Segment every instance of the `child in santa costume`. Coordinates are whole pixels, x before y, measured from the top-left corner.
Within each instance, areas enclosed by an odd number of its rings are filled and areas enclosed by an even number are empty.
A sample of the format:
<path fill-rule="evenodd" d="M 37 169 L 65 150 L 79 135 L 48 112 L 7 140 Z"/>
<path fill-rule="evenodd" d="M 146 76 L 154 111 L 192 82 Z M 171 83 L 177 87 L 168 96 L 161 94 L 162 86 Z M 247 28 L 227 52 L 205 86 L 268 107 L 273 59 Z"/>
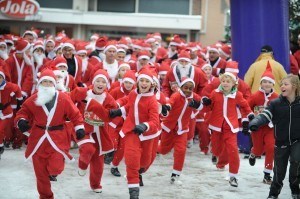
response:
<path fill-rule="evenodd" d="M 139 198 L 139 170 L 147 167 L 151 163 L 153 139 L 159 135 L 158 128 L 159 130 L 159 120 L 158 105 L 152 87 L 153 82 L 152 73 L 146 68 L 140 71 L 137 81 L 137 88 L 129 94 L 127 104 L 119 109 L 111 110 L 110 113 L 110 117 L 114 117 L 121 116 L 126 117 L 123 127 L 120 134 L 125 140 L 125 146 L 124 153 L 130 198 L 135 199 Z"/>
<path fill-rule="evenodd" d="M 74 103 L 78 103 L 78 106 L 84 117 L 84 124 L 86 132 L 85 138 L 77 143 L 79 147 L 79 157 L 78 168 L 79 166 L 78 174 L 83 177 L 86 173 L 88 166 L 90 166 L 90 186 L 93 191 L 100 194 L 102 190 L 101 180 L 104 166 L 104 155 L 114 150 L 112 141 L 109 134 L 115 130 L 107 124 L 110 120 L 108 113 L 108 109 L 112 109 L 118 107 L 112 96 L 105 90 L 110 87 L 108 73 L 102 69 L 99 69 L 94 75 L 92 82 L 92 85 L 87 88 L 78 87 L 71 92 L 71 97 Z"/>
<path fill-rule="evenodd" d="M 227 150 L 226 151 L 227 156 L 224 156 L 229 159 L 224 163 L 223 169 L 226 164 L 229 163 L 229 174 L 230 178 L 229 182 L 231 186 L 236 187 L 238 186 L 237 180 L 237 176 L 239 168 L 240 163 L 237 142 L 237 134 L 239 131 L 239 127 L 237 107 L 238 105 L 243 118 L 243 131 L 248 133 L 248 120 L 247 116 L 252 112 L 247 102 L 243 97 L 242 93 L 237 90 L 236 85 L 237 79 L 235 75 L 229 72 L 225 72 L 224 74 L 219 77 L 221 82 L 218 88 L 213 91 L 210 96 L 210 99 L 206 98 L 202 98 L 202 102 L 205 106 L 210 105 L 211 115 L 208 121 L 211 132 L 211 144 L 213 156 L 214 155 L 218 157 L 222 154 L 223 150 Z"/>
<path fill-rule="evenodd" d="M 110 91 L 115 88 L 118 87 L 120 87 L 125 74 L 129 69 L 130 71 L 130 65 L 128 63 L 122 62 L 124 63 L 119 63 L 117 77 L 115 79 L 118 81 L 113 82 L 111 85 Z"/>
<path fill-rule="evenodd" d="M 162 114 L 167 117 L 163 119 L 162 126 L 163 131 L 161 135 L 161 141 L 158 148 L 158 152 L 164 155 L 170 152 L 174 147 L 174 158 L 173 169 L 171 177 L 171 181 L 172 185 L 175 181 L 177 181 L 180 175 L 183 168 L 186 150 L 188 132 L 189 130 L 189 125 L 193 109 L 201 110 L 202 106 L 200 102 L 200 98 L 197 94 L 193 93 L 193 91 L 195 84 L 193 80 L 189 78 L 186 78 L 181 81 L 180 90 L 172 95 L 167 105 L 163 105 Z M 169 114 L 167 115 L 168 111 L 165 110 L 169 110 Z"/>
<path fill-rule="evenodd" d="M 11 106 L 12 99 L 16 99 L 18 103 L 17 104 L 17 110 L 19 109 L 23 98 L 22 97 L 21 91 L 18 85 L 14 84 L 10 82 L 6 82 L 4 71 L 4 70 L 1 65 L 0 68 L 0 157 L 4 151 L 4 147 L 3 143 L 4 139 L 6 136 L 7 128 L 10 123 L 10 119 L 12 118 L 13 114 L 13 110 Z"/>
<path fill-rule="evenodd" d="M 111 161 L 109 163 L 111 162 L 111 173 L 115 176 L 120 177 L 121 175 L 118 169 L 119 164 L 123 158 L 124 154 L 124 138 L 123 140 L 119 133 L 122 127 L 124 122 L 123 118 L 119 117 L 119 120 L 114 120 L 118 122 L 117 123 L 113 122 L 110 122 L 109 125 L 113 127 L 115 129 L 113 134 L 111 134 L 112 139 L 114 143 L 114 150 L 115 148 L 114 154 Z M 132 70 L 128 70 L 125 74 L 122 80 L 121 86 L 115 88 L 109 92 L 115 100 L 117 100 L 126 96 L 128 96 L 131 91 L 135 88 L 136 80 L 135 74 Z"/>
<path fill-rule="evenodd" d="M 18 111 L 14 121 L 16 125 L 20 130 L 22 132 L 30 131 L 27 148 L 25 154 L 26 159 L 32 158 L 34 168 L 37 181 L 37 188 L 41 199 L 42 198 L 55 198 L 51 189 L 50 180 L 56 181 L 56 176 L 60 174 L 64 169 L 64 164 L 65 160 L 73 160 L 72 156 L 68 152 L 69 148 L 68 139 L 68 135 L 65 130 L 63 125 L 66 120 L 65 118 L 68 117 L 75 127 L 76 134 L 78 139 L 84 138 L 84 129 L 82 116 L 77 108 L 73 103 L 68 95 L 57 91 L 55 89 L 56 80 L 53 71 L 46 69 L 41 74 L 37 87 L 38 92 L 34 94 L 26 100 L 19 111 Z"/>
<path fill-rule="evenodd" d="M 249 158 L 249 164 L 254 167 L 256 160 L 256 156 L 260 156 L 265 152 L 265 162 L 264 175 L 263 182 L 267 184 L 272 184 L 272 179 L 270 175 L 272 171 L 273 167 L 274 153 L 274 143 L 275 145 L 273 125 L 271 122 L 267 125 L 262 126 L 257 132 L 251 134 L 252 142 L 253 144 Z M 251 96 L 248 100 L 249 105 L 256 115 L 262 112 L 266 106 L 270 104 L 270 101 L 278 97 L 278 94 L 275 93 L 274 90 L 275 79 L 272 73 L 272 70 L 268 62 L 266 70 L 263 74 L 261 80 L 261 85 L 258 91 Z"/>

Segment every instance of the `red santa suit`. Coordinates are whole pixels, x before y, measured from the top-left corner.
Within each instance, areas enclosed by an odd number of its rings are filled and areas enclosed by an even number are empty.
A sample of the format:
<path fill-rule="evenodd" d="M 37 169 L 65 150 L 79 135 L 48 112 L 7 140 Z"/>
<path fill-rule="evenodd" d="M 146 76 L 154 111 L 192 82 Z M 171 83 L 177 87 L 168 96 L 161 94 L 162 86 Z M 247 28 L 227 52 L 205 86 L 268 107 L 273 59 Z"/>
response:
<path fill-rule="evenodd" d="M 180 91 L 173 94 L 170 99 L 169 102 L 171 109 L 167 117 L 163 119 L 162 123 L 162 127 L 163 131 L 161 135 L 161 140 L 160 144 L 158 148 L 158 152 L 162 154 L 166 154 L 170 152 L 174 147 L 174 158 L 173 169 L 172 174 L 180 175 L 183 168 L 185 158 L 187 141 L 187 132 L 189 132 L 189 124 L 191 120 L 191 116 L 193 109 L 188 106 L 189 102 L 193 99 L 200 101 L 200 97 L 194 93 L 190 97 L 186 97 L 184 93 L 180 89 Z M 198 109 L 199 110 L 203 109 L 201 105 Z"/>
<path fill-rule="evenodd" d="M 114 129 L 107 124 L 110 120 L 108 111 L 109 109 L 118 108 L 114 100 L 109 93 L 105 92 L 101 94 L 94 94 L 92 87 L 87 88 L 81 88 L 79 87 L 71 92 L 71 97 L 74 102 L 77 103 L 83 113 L 85 121 L 84 125 L 86 132 L 86 137 L 77 143 L 80 147 L 79 151 L 80 155 L 78 165 L 81 170 L 86 170 L 90 164 L 90 186 L 93 190 L 102 189 L 101 180 L 103 172 L 104 164 L 104 157 L 103 155 L 113 151 L 113 143 L 110 136 Z M 94 75 L 93 82 L 100 77 L 105 78 L 108 83 L 107 73 L 103 70 L 99 70 Z M 82 102 L 87 98 L 89 99 L 86 105 Z"/>
<path fill-rule="evenodd" d="M 208 59 L 208 62 L 213 68 L 212 74 L 215 76 L 219 76 L 220 69 L 225 69 L 226 67 L 226 62 L 227 64 L 226 60 L 225 60 L 220 57 L 216 58 L 218 59 L 212 61 Z M 206 48 L 208 49 L 207 52 L 209 53 L 211 51 L 217 52 L 219 55 L 219 51 L 217 47 L 214 46 Z"/>
<path fill-rule="evenodd" d="M 121 107 L 122 114 L 123 117 L 126 116 L 126 118 L 120 134 L 125 140 L 125 147 L 124 152 L 127 175 L 128 187 L 131 188 L 135 187 L 139 187 L 139 171 L 141 168 L 145 168 L 150 164 L 151 160 L 153 140 L 155 137 L 159 136 L 160 132 L 158 131 L 159 127 L 159 121 L 158 106 L 157 101 L 153 92 L 145 93 L 138 93 L 136 89 L 130 93 L 128 97 L 128 102 L 125 106 Z M 142 123 L 147 126 L 147 130 L 142 134 L 138 135 L 133 132 L 134 127 Z M 153 83 L 151 72 L 147 70 L 141 75 L 137 78 L 142 77 L 149 79 Z M 145 165 L 141 165 L 142 158 Z"/>
<path fill-rule="evenodd" d="M 238 91 L 234 90 L 230 93 L 228 95 L 224 95 L 220 87 L 212 92 L 210 99 L 212 100 L 211 109 L 211 115 L 208 121 L 209 127 L 212 131 L 211 140 L 212 151 L 215 156 L 220 156 L 224 148 L 225 150 L 226 148 L 229 165 L 229 175 L 235 177 L 238 172 L 239 168 L 239 156 L 237 144 L 237 134 L 236 134 L 239 130 L 238 112 L 236 107 L 239 106 L 243 118 L 243 122 L 251 112 L 251 110 L 247 102 L 243 97 L 242 93 Z M 223 168 L 226 163 L 223 165 L 217 164 L 217 168 Z"/>
<path fill-rule="evenodd" d="M 68 152 L 70 145 L 71 144 L 66 141 L 69 140 L 68 135 L 63 127 L 63 125 L 67 116 L 74 125 L 76 130 L 83 129 L 83 120 L 79 111 L 73 103 L 68 95 L 57 91 L 55 93 L 53 106 L 49 111 L 46 105 L 39 106 L 35 104 L 37 97 L 37 93 L 33 95 L 25 101 L 21 108 L 17 113 L 14 123 L 18 124 L 20 120 L 24 119 L 30 122 L 32 125 L 25 155 L 26 159 L 32 158 L 35 172 L 37 179 L 37 188 L 41 198 L 53 198 L 53 194 L 51 190 L 51 186 L 49 178 L 49 175 L 58 175 L 64 170 L 64 160 L 74 160 Z M 51 74 L 48 70 L 41 76 L 39 84 L 44 79 L 48 79 L 55 84 L 55 77 L 53 73 Z"/>

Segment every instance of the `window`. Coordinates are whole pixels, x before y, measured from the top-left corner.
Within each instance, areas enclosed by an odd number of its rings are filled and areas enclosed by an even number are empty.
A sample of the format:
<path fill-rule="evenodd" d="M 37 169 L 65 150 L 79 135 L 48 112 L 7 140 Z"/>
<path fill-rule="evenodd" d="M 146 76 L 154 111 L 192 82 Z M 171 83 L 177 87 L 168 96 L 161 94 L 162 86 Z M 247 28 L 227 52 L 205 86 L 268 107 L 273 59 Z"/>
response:
<path fill-rule="evenodd" d="M 139 0 L 139 13 L 152 13 L 171 14 L 176 14 L 189 15 L 189 0 L 175 0 L 177 1 L 171 0 Z"/>
<path fill-rule="evenodd" d="M 134 13 L 135 11 L 135 0 L 102 0 L 98 0 L 97 9 L 97 11 L 112 12 L 117 12 Z"/>
<path fill-rule="evenodd" d="M 40 7 L 47 8 L 53 8 L 68 9 L 72 9 L 73 7 L 73 0 L 62 0 L 64 1 L 60 0 L 37 0 L 37 1 L 40 5 Z"/>

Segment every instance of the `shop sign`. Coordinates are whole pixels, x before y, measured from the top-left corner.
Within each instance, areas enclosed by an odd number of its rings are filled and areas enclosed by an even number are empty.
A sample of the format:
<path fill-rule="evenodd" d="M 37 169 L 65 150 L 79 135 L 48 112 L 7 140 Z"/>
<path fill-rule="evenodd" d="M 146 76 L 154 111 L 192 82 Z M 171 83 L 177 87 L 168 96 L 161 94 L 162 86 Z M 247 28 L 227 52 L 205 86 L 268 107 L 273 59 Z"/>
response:
<path fill-rule="evenodd" d="M 0 11 L 3 15 L 4 14 L 9 17 L 16 18 L 27 18 L 25 17 L 36 15 L 40 7 L 37 1 L 33 0 L 3 0 L 1 1 L 0 2 Z"/>

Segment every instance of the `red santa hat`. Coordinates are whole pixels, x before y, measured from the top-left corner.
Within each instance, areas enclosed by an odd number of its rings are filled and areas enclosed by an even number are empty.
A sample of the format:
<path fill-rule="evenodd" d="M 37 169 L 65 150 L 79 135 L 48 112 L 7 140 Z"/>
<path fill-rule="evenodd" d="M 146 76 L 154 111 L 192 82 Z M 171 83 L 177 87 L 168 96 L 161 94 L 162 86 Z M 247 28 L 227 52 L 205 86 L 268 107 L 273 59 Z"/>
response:
<path fill-rule="evenodd" d="M 30 43 L 27 41 L 21 38 L 20 39 L 16 41 L 16 46 L 15 44 L 16 52 L 17 53 L 23 53 L 31 47 Z"/>
<path fill-rule="evenodd" d="M 133 41 L 132 48 L 139 49 L 141 50 L 142 49 L 143 41 L 138 39 L 134 40 Z"/>
<path fill-rule="evenodd" d="M 125 67 L 130 70 L 131 68 L 129 64 L 125 62 L 121 62 L 120 64 L 119 62 L 118 69 L 119 70 L 123 67 Z"/>
<path fill-rule="evenodd" d="M 150 44 L 148 43 L 142 43 L 142 50 L 144 50 L 151 51 L 152 49 Z"/>
<path fill-rule="evenodd" d="M 55 38 L 56 41 L 60 41 L 64 38 L 67 38 L 67 35 L 66 35 L 64 30 L 60 31 L 62 32 L 58 32 Z"/>
<path fill-rule="evenodd" d="M 238 62 L 234 61 L 228 61 L 226 64 L 225 72 L 230 72 L 236 75 L 240 72 L 239 71 Z"/>
<path fill-rule="evenodd" d="M 135 72 L 131 70 L 128 70 L 124 75 L 123 80 L 122 78 L 122 82 L 123 82 L 127 81 L 132 83 L 133 84 L 137 83 L 136 82 L 136 79 Z"/>
<path fill-rule="evenodd" d="M 5 42 L 10 44 L 13 45 L 14 45 L 14 41 L 12 40 L 14 40 L 14 36 L 10 34 L 5 34 L 4 37 Z"/>
<path fill-rule="evenodd" d="M 139 71 L 139 74 L 137 80 L 138 81 L 142 78 L 148 79 L 151 83 L 152 84 L 153 84 L 153 80 L 152 73 L 148 68 L 144 67 Z"/>
<path fill-rule="evenodd" d="M 44 52 L 45 50 L 43 41 L 39 40 L 38 40 L 34 43 L 33 47 L 33 51 L 34 51 L 38 48 L 42 48 Z"/>
<path fill-rule="evenodd" d="M 3 78 L 4 79 L 5 79 L 5 75 L 4 70 L 2 65 L 0 65 L 0 74 Z"/>
<path fill-rule="evenodd" d="M 193 52 L 196 51 L 198 51 L 199 50 L 198 45 L 196 42 L 189 42 L 187 46 L 187 50 L 188 49 Z"/>
<path fill-rule="evenodd" d="M 56 77 L 53 71 L 49 69 L 46 69 L 42 71 L 38 80 L 38 85 L 44 80 L 50 80 L 55 86 L 56 84 Z"/>
<path fill-rule="evenodd" d="M 90 37 L 91 40 L 95 40 L 99 39 L 99 34 L 95 33 Z"/>
<path fill-rule="evenodd" d="M 169 46 L 173 45 L 174 46 L 181 46 L 182 41 L 181 40 L 179 36 L 180 35 L 174 35 L 169 44 Z"/>
<path fill-rule="evenodd" d="M 275 83 L 275 78 L 272 72 L 272 69 L 269 61 L 268 60 L 266 70 L 264 72 L 261 78 L 261 82 L 262 80 L 266 80 L 272 82 L 274 85 Z"/>
<path fill-rule="evenodd" d="M 69 40 L 64 41 L 62 45 L 62 49 L 65 49 L 63 48 L 68 47 L 72 49 L 73 50 L 75 50 L 74 43 L 72 40 L 68 39 Z"/>
<path fill-rule="evenodd" d="M 149 51 L 145 50 L 143 50 L 139 52 L 138 55 L 138 60 L 145 59 L 150 60 L 150 56 L 151 56 Z"/>
<path fill-rule="evenodd" d="M 230 57 L 231 55 L 231 47 L 228 45 L 224 44 L 221 48 L 218 49 L 220 54 L 224 55 L 226 57 Z"/>
<path fill-rule="evenodd" d="M 45 44 L 46 47 L 47 43 L 49 43 L 49 42 L 53 44 L 54 45 L 55 45 L 55 41 L 53 39 L 50 38 L 46 39 Z"/>
<path fill-rule="evenodd" d="M 217 46 L 208 46 L 207 49 L 207 53 L 212 52 L 210 51 L 215 52 L 219 54 L 219 51 Z"/>
<path fill-rule="evenodd" d="M 190 55 L 190 53 L 188 51 L 184 50 L 183 50 L 179 53 L 177 61 L 183 60 L 189 62 L 191 62 Z"/>
<path fill-rule="evenodd" d="M 27 30 L 23 33 L 22 37 L 24 38 L 24 36 L 30 34 L 28 35 L 32 35 L 36 40 L 38 37 L 38 33 L 41 31 L 37 30 Z"/>
<path fill-rule="evenodd" d="M 117 53 L 121 53 L 121 52 L 126 54 L 126 50 L 125 49 L 121 47 L 117 47 Z"/>
<path fill-rule="evenodd" d="M 153 34 L 147 34 L 145 41 L 147 43 L 152 43 L 156 41 Z"/>
<path fill-rule="evenodd" d="M 159 74 L 158 72 L 159 75 L 164 74 L 165 76 L 170 69 L 171 69 L 170 64 L 171 63 L 167 61 L 163 61 L 159 67 Z"/>
<path fill-rule="evenodd" d="M 218 77 L 220 78 L 221 80 L 223 76 L 230 76 L 234 81 L 235 83 L 237 81 L 237 77 L 235 73 L 227 72 L 226 72 Z"/>
<path fill-rule="evenodd" d="M 76 54 L 87 54 L 86 45 L 84 42 L 80 42 L 77 46 L 76 44 Z"/>
<path fill-rule="evenodd" d="M 162 33 L 156 32 L 152 34 L 154 35 L 152 36 L 156 39 L 162 40 L 160 39 L 162 39 L 161 34 Z"/>
<path fill-rule="evenodd" d="M 123 37 L 118 41 L 117 46 L 117 47 L 122 48 L 126 50 L 129 48 L 127 40 Z"/>
<path fill-rule="evenodd" d="M 192 83 L 195 88 L 195 81 L 194 83 L 193 79 L 185 77 L 183 77 L 179 86 L 182 87 L 185 83 L 190 82 Z"/>
<path fill-rule="evenodd" d="M 205 68 L 208 67 L 212 68 L 213 67 L 209 64 L 207 63 L 202 66 L 201 67 L 202 70 L 204 71 Z"/>
<path fill-rule="evenodd" d="M 97 78 L 101 77 L 102 78 L 106 81 L 107 85 L 107 88 L 110 89 L 110 84 L 109 77 L 108 73 L 104 70 L 102 69 L 100 69 L 96 71 L 93 78 L 92 83 L 93 85 L 97 79 Z"/>
<path fill-rule="evenodd" d="M 105 53 L 110 49 L 115 49 L 113 50 L 117 51 L 117 48 L 115 44 L 111 42 L 108 42 L 110 43 L 106 43 L 108 44 L 106 45 L 104 50 L 102 51 Z"/>
<path fill-rule="evenodd" d="M 66 66 L 64 67 L 68 68 L 67 62 L 65 58 L 62 56 L 58 56 L 58 58 L 57 56 L 53 62 L 52 61 L 53 65 L 52 67 L 54 71 L 56 69 L 60 66 Z"/>
<path fill-rule="evenodd" d="M 100 50 L 100 51 L 104 50 L 108 42 L 108 38 L 106 36 L 102 36 L 98 38 L 96 42 L 95 47 L 96 50 Z"/>

